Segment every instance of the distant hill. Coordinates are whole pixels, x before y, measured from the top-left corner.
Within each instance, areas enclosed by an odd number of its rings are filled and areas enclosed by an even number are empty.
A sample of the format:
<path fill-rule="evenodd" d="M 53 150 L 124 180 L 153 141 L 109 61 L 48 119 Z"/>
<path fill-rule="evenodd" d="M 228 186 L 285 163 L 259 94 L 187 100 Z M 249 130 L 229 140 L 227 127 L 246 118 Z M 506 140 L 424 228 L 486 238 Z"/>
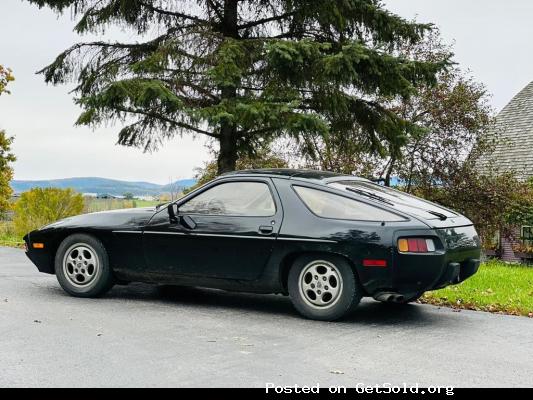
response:
<path fill-rule="evenodd" d="M 36 188 L 44 188 L 51 187 L 64 189 L 69 188 L 81 193 L 87 193 L 108 194 L 118 196 L 129 193 L 139 196 L 146 195 L 157 195 L 163 193 L 167 193 L 171 191 L 171 186 L 187 189 L 196 184 L 196 180 L 192 179 L 180 180 L 172 185 L 161 185 L 145 182 L 132 182 L 93 177 L 87 178 L 72 178 L 41 181 L 24 181 L 16 180 L 11 182 L 11 186 L 15 193 L 21 193 Z"/>

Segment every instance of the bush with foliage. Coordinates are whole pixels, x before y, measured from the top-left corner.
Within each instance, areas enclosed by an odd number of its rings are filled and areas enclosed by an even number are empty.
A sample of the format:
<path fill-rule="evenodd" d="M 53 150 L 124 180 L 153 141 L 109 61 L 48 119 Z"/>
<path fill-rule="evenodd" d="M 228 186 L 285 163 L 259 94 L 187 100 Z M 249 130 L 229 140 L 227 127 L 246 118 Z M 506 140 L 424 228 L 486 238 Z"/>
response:
<path fill-rule="evenodd" d="M 463 214 L 473 221 L 477 228 L 484 243 L 484 248 L 490 248 L 490 241 L 498 231 L 507 236 L 512 235 L 514 227 L 524 225 L 533 225 L 533 185 L 519 180 L 511 173 L 501 173 L 495 172 L 482 174 L 471 163 L 465 163 L 462 168 L 455 171 L 455 173 L 442 180 L 439 185 L 429 184 L 417 186 L 414 190 L 415 194 L 455 210 Z"/>
<path fill-rule="evenodd" d="M 18 235 L 22 236 L 31 231 L 67 217 L 73 216 L 82 213 L 84 208 L 84 201 L 82 195 L 74 192 L 72 189 L 67 189 L 45 188 L 47 189 L 36 188 L 22 194 L 15 206 L 15 213 L 14 222 L 15 230 Z"/>
<path fill-rule="evenodd" d="M 10 199 L 12 195 L 12 190 L 10 186 L 10 182 L 13 177 L 13 169 L 10 164 L 17 160 L 11 150 L 11 146 L 14 139 L 6 135 L 5 131 L 0 130 L 0 216 L 2 218 L 11 207 Z"/>

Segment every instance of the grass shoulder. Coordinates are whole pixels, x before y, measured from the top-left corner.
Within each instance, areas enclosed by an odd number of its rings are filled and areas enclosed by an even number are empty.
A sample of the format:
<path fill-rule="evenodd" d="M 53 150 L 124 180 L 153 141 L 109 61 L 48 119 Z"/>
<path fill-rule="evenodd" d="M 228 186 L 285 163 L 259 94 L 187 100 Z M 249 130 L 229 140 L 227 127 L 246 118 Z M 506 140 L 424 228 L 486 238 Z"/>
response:
<path fill-rule="evenodd" d="M 533 266 L 514 264 L 509 264 L 499 261 L 490 261 L 481 265 L 478 273 L 463 283 L 440 290 L 426 293 L 421 300 L 422 303 L 451 307 L 455 308 L 523 316 L 533 317 Z"/>

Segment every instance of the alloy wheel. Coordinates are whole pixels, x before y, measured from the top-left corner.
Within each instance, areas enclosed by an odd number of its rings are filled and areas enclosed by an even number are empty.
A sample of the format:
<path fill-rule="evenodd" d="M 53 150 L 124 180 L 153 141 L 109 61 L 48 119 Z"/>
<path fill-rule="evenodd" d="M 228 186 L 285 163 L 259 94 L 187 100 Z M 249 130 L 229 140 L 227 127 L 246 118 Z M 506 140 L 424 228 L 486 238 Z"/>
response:
<path fill-rule="evenodd" d="M 307 304 L 315 308 L 325 309 L 333 306 L 339 299 L 342 292 L 343 283 L 341 273 L 334 264 L 326 261 L 314 261 L 303 268 L 298 281 L 301 294 Z"/>
<path fill-rule="evenodd" d="M 100 269 L 100 263 L 95 250 L 90 246 L 86 244 L 75 244 L 69 248 L 65 254 L 63 262 L 63 267 L 64 275 L 71 284 L 78 287 L 85 287 L 91 284 L 95 280 L 99 273 Z"/>

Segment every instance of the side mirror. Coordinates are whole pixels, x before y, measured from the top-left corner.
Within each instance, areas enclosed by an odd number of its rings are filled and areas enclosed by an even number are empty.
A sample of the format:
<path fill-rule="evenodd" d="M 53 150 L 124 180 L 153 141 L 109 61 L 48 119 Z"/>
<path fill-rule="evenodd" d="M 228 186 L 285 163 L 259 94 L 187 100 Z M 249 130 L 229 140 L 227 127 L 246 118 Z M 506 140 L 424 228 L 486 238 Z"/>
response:
<path fill-rule="evenodd" d="M 177 215 L 178 215 L 179 209 L 178 211 L 178 207 L 176 204 L 172 203 L 167 207 L 170 222 L 176 224 L 179 222 Z"/>
<path fill-rule="evenodd" d="M 192 230 L 196 229 L 197 225 L 195 221 L 189 216 L 180 216 L 179 219 L 180 224 L 186 228 L 190 230 Z"/>

